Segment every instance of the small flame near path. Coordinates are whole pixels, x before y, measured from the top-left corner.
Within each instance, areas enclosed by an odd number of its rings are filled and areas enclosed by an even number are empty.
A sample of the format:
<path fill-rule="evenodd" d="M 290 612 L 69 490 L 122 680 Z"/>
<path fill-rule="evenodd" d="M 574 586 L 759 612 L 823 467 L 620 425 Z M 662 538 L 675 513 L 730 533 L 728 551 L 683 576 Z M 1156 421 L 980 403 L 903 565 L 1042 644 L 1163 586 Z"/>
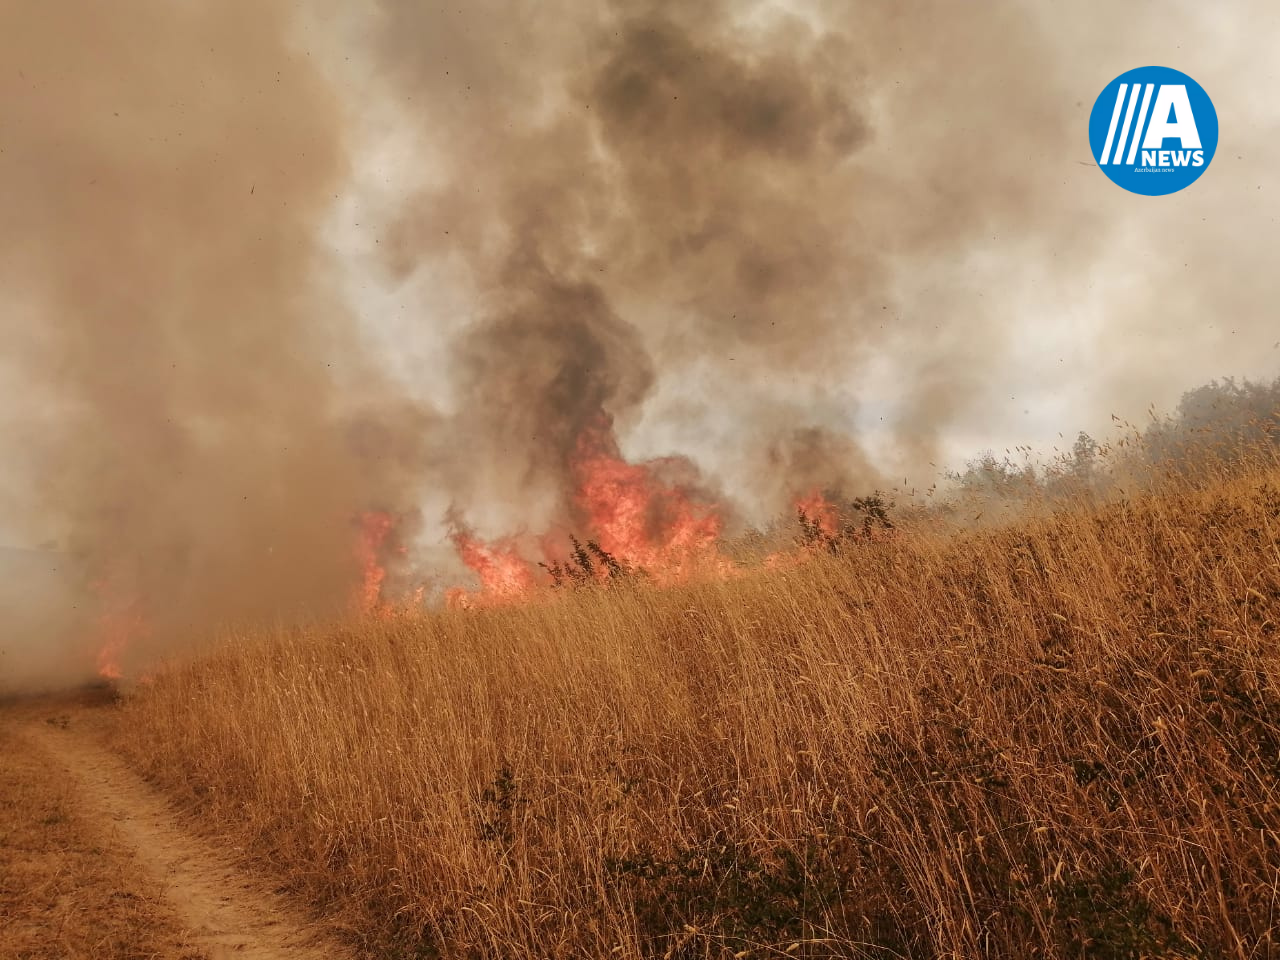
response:
<path fill-rule="evenodd" d="M 91 587 L 98 600 L 100 611 L 95 624 L 93 647 L 95 668 L 99 677 L 109 680 L 124 679 L 123 659 L 129 647 L 149 633 L 149 627 L 141 601 L 104 579 L 92 582 Z"/>

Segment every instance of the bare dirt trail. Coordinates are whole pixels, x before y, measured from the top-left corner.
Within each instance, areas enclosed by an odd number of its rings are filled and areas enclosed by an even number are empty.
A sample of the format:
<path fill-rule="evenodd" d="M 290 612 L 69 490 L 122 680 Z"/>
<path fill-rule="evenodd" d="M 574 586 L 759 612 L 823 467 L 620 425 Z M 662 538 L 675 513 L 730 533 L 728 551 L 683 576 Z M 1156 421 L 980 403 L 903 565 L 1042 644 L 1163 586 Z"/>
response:
<path fill-rule="evenodd" d="M 79 814 L 107 835 L 115 834 L 133 854 L 138 867 L 160 885 L 165 899 L 183 928 L 188 943 L 211 960 L 340 960 L 356 956 L 352 950 L 331 940 L 301 920 L 290 906 L 261 881 L 244 873 L 232 860 L 184 829 L 166 800 L 106 747 L 100 736 L 100 725 L 92 710 L 72 709 L 54 716 L 33 716 L 19 721 L 16 731 L 48 757 L 51 775 L 65 776 L 74 783 L 74 795 Z"/>

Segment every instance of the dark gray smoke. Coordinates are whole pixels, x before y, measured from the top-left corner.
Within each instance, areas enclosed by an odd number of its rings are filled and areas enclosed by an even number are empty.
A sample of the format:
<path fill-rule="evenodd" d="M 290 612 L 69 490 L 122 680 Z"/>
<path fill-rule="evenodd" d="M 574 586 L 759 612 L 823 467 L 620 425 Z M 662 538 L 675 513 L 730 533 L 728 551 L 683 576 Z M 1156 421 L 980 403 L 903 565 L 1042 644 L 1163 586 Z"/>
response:
<path fill-rule="evenodd" d="M 737 471 L 752 476 L 752 490 L 731 483 L 735 497 L 773 510 L 810 485 L 857 491 L 886 480 L 849 428 L 814 416 L 811 388 L 854 377 L 885 350 L 908 358 L 910 382 L 887 427 L 905 462 L 917 466 L 935 456 L 938 437 L 974 402 L 982 373 L 1001 361 L 1005 345 L 1001 297 L 986 316 L 977 282 L 949 273 L 996 235 L 1068 270 L 1088 251 L 1091 221 L 1062 183 L 1036 167 L 1081 155 L 1079 94 L 1066 80 L 1071 61 L 1033 10 L 1007 2 L 977 14 L 955 4 L 829 4 L 801 13 L 758 5 L 621 0 L 592 9 L 574 5 L 470 5 L 452 11 L 382 0 L 377 60 L 386 78 L 413 100 L 406 114 L 444 154 L 431 186 L 396 214 L 390 261 L 399 269 L 459 254 L 485 301 L 451 360 L 468 442 L 455 463 L 464 475 L 503 476 L 508 497 L 531 484 L 565 488 L 564 451 L 583 422 L 603 408 L 625 428 L 640 416 L 655 383 L 688 394 L 687 416 L 713 422 L 721 402 L 736 404 L 727 440 Z M 794 387 L 781 403 L 772 387 L 789 380 Z"/>
<path fill-rule="evenodd" d="M 956 426 L 1006 431 L 1052 394 L 1072 399 L 1070 428 L 1108 417 L 1112 403 L 1172 401 L 1189 378 L 1239 367 L 1243 346 L 1265 337 L 1269 273 L 1239 234 L 1264 230 L 1231 168 L 1159 206 L 1120 191 L 1091 167 L 1086 124 L 1094 96 L 1113 75 L 1139 63 L 1175 60 L 1215 90 L 1238 157 L 1267 131 L 1244 100 L 1248 20 L 1189 6 L 1088 4 L 1060 10 L 1029 3 L 685 3 L 621 0 L 599 4 L 473 4 L 447 9 L 383 0 L 377 6 L 375 68 L 407 106 L 402 117 L 431 146 L 429 186 L 394 212 L 389 261 L 400 273 L 452 259 L 484 296 L 451 371 L 470 449 L 453 462 L 465 475 L 506 477 L 505 489 L 568 485 L 550 471 L 579 424 L 601 406 L 627 431 L 638 423 L 699 449 L 687 451 L 720 472 L 731 495 L 767 514 L 810 483 L 853 492 L 930 470 Z M 1237 340 L 1199 335 L 1190 317 L 1226 307 Z M 1156 332 L 1173 315 L 1177 334 L 1205 348 L 1192 363 Z M 1030 355 L 1040 368 L 1024 380 L 1017 370 Z M 858 411 L 860 396 L 878 391 L 874 410 Z M 591 387 L 561 389 L 586 369 Z"/>

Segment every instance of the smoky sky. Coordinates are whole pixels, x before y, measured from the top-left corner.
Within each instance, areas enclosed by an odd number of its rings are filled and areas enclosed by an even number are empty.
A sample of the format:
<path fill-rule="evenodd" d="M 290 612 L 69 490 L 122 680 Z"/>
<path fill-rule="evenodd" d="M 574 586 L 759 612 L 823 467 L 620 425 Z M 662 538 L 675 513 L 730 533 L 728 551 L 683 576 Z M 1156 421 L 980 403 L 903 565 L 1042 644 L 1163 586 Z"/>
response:
<path fill-rule="evenodd" d="M 564 488 L 554 463 L 577 426 L 602 407 L 625 428 L 643 415 L 657 384 L 691 398 L 675 420 L 716 424 L 717 459 L 752 483 L 728 482 L 729 496 L 769 511 L 811 485 L 850 489 L 883 483 L 886 475 L 845 423 L 833 425 L 809 410 L 814 390 L 859 378 L 875 357 L 890 349 L 905 360 L 907 380 L 888 426 L 902 460 L 917 466 L 935 455 L 948 423 L 977 401 L 983 371 L 1001 362 L 1007 348 L 1006 316 L 984 316 L 978 281 L 952 272 L 995 236 L 1064 271 L 1086 263 L 1098 231 L 1069 189 L 1037 168 L 1072 156 L 1074 128 L 1063 117 L 1079 98 L 1067 78 L 1078 63 L 1028 5 L 990 4 L 981 15 L 952 4 L 829 4 L 801 10 L 727 3 L 682 4 L 637 0 L 590 6 L 477 5 L 451 11 L 383 0 L 377 11 L 374 54 L 378 75 L 410 104 L 401 117 L 444 151 L 431 185 L 387 210 L 387 267 L 402 274 L 456 256 L 482 295 L 449 362 L 468 448 L 454 463 L 465 474 Z M 744 393 L 726 415 L 706 380 L 731 380 Z M 790 380 L 799 387 L 780 399 L 772 385 Z"/>
<path fill-rule="evenodd" d="M 424 144 L 425 185 L 381 208 L 380 255 L 396 280 L 453 263 L 476 298 L 463 321 L 433 315 L 428 295 L 403 329 L 458 322 L 463 348 L 443 351 L 455 403 L 465 408 L 455 469 L 479 481 L 476 510 L 496 500 L 553 515 L 563 438 L 601 405 L 647 454 L 686 453 L 717 474 L 726 496 L 764 517 L 805 486 L 855 491 L 926 473 L 952 451 L 951 436 L 1008 436 L 1019 422 L 1045 436 L 1030 407 L 1051 408 L 1067 431 L 1172 400 L 1197 377 L 1257 368 L 1256 347 L 1269 323 L 1257 237 L 1268 233 L 1234 174 L 1158 209 L 1118 190 L 1092 168 L 1085 129 L 1093 97 L 1133 57 L 1173 55 L 1222 89 L 1223 110 L 1241 113 L 1235 132 L 1239 158 L 1267 143 L 1268 126 L 1243 117 L 1258 105 L 1233 102 L 1247 58 L 1226 71 L 1231 29 L 1182 7 L 1135 4 L 1120 21 L 1101 3 L 1059 10 L 1036 4 L 681 4 L 633 0 L 594 5 L 474 5 L 446 11 L 384 0 L 371 23 L 373 73 L 403 108 L 395 121 Z M 1227 305 L 1237 339 L 1208 333 Z M 563 391 L 568 370 L 591 385 Z M 543 294 L 527 278 L 535 263 Z M 1189 32 L 1204 43 L 1183 51 Z"/>
<path fill-rule="evenodd" d="M 815 486 L 855 495 L 925 470 L 957 440 L 1018 431 L 1038 405 L 1075 430 L 1111 413 L 1169 401 L 1207 376 L 1266 371 L 1278 275 L 1265 262 L 1274 242 L 1276 111 L 1256 92 L 1275 78 L 1262 41 L 1277 14 L 1261 2 L 1233 14 L 1180 4 L 876 3 L 480 2 L 451 6 L 380 0 L 360 4 L 133 0 L 108 7 L 0 0 L 0 277 L 4 281 L 0 500 L 7 530 L 26 545 L 55 540 L 77 606 L 91 581 L 146 603 L 154 650 L 172 649 L 216 623 L 341 613 L 359 575 L 353 542 L 363 510 L 386 510 L 444 543 L 445 516 L 498 536 L 573 521 L 573 456 L 584 430 L 607 421 L 626 450 L 660 458 L 730 518 L 765 518 Z M 1086 121 L 1095 96 L 1115 74 L 1151 61 L 1193 74 L 1214 98 L 1224 133 L 1217 161 L 1191 190 L 1159 200 L 1126 195 L 1090 166 Z"/>

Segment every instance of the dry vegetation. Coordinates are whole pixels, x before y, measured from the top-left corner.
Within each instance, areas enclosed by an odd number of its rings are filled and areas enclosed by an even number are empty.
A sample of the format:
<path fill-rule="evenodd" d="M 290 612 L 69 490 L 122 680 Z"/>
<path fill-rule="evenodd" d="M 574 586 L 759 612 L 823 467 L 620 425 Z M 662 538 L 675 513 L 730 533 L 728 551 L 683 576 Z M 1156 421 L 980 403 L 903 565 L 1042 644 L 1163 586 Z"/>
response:
<path fill-rule="evenodd" d="M 197 959 L 200 955 L 185 941 L 180 925 L 162 899 L 161 892 L 135 864 L 125 845 L 80 814 L 72 778 L 28 737 L 20 733 L 20 720 L 64 725 L 72 721 L 56 702 L 41 700 L 30 705 L 8 704 L 0 718 L 0 957 L 4 960 L 149 960 L 156 957 Z"/>
<path fill-rule="evenodd" d="M 1180 476 L 1108 503 L 1083 498 L 1046 516 L 974 533 L 910 531 L 888 542 L 861 542 L 790 568 L 664 591 L 635 583 L 557 592 L 554 601 L 336 629 L 243 638 L 198 663 L 165 670 L 125 707 L 119 743 L 140 766 L 259 853 L 303 892 L 342 914 L 377 956 L 493 957 L 1262 958 L 1280 954 L 1280 471 L 1267 459 L 1196 477 Z"/>

